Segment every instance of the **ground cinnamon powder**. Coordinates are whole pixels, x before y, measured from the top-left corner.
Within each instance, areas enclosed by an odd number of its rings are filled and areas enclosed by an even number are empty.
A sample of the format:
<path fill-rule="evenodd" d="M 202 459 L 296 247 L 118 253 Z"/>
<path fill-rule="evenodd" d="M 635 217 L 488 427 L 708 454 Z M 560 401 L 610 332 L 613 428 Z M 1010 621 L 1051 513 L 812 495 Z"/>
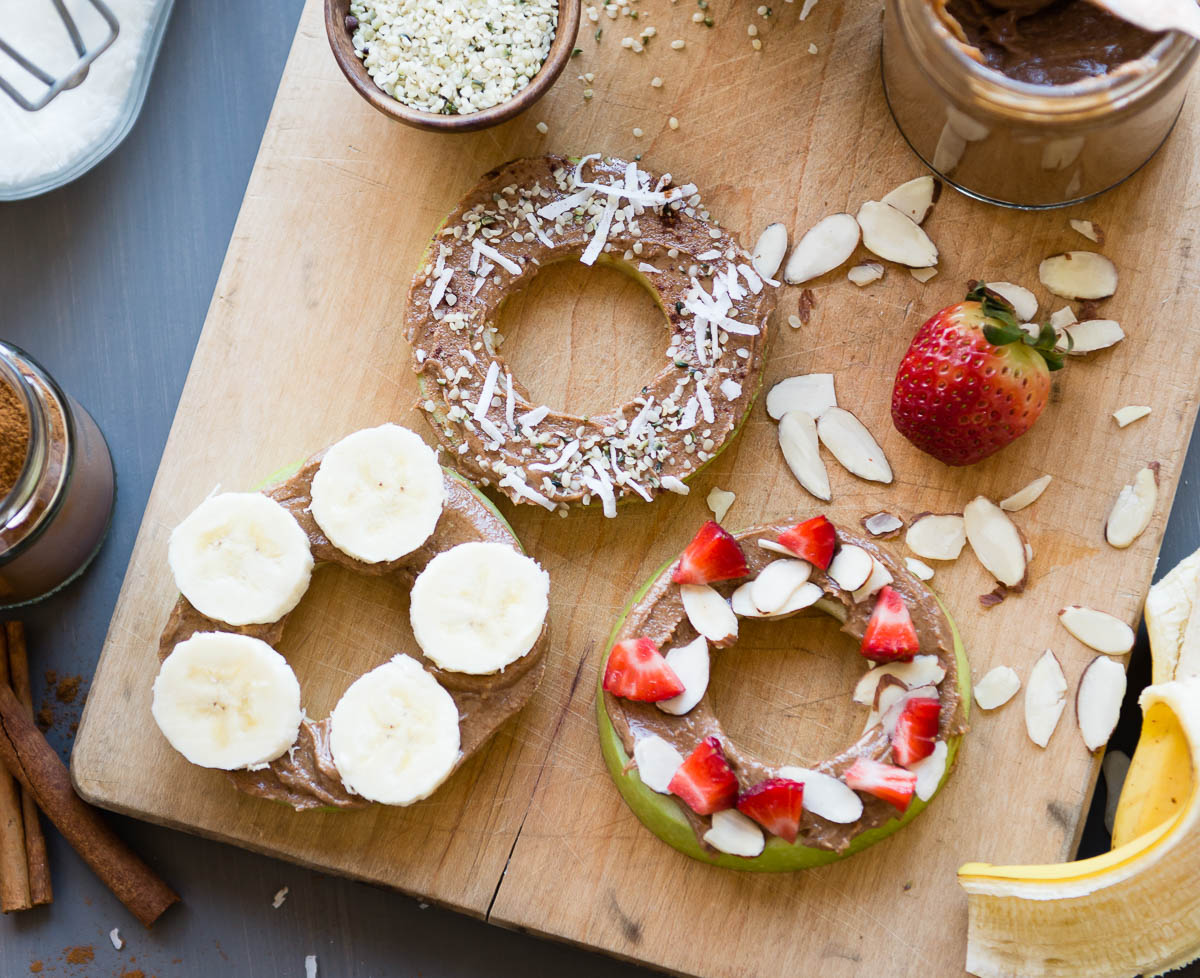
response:
<path fill-rule="evenodd" d="M 30 428 L 28 416 L 16 392 L 7 382 L 0 380 L 0 498 L 7 496 L 14 486 L 24 464 L 28 447 Z"/>

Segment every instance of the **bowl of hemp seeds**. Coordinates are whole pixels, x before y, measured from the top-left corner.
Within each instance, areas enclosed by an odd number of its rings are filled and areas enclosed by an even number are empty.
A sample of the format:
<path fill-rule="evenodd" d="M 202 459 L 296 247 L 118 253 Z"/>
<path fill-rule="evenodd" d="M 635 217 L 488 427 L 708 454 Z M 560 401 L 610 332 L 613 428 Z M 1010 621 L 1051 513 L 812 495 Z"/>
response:
<path fill-rule="evenodd" d="M 383 114 L 414 127 L 437 131 L 473 131 L 506 122 L 535 103 L 553 84 L 572 55 L 580 18 L 580 0 L 325 0 L 326 30 L 335 59 L 346 78 L 362 97 Z"/>

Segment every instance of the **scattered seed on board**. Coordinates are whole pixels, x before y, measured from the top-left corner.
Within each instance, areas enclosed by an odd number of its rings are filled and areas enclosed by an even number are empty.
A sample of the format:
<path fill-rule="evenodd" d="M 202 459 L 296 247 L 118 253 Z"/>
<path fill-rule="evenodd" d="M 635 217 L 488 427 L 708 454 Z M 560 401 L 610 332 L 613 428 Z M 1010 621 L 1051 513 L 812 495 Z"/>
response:
<path fill-rule="evenodd" d="M 544 122 L 539 122 L 535 125 L 538 132 L 544 135 L 548 133 L 548 125 Z"/>
<path fill-rule="evenodd" d="M 668 121 L 669 127 L 673 130 L 677 130 L 679 127 L 679 123 L 677 117 L 670 117 Z"/>

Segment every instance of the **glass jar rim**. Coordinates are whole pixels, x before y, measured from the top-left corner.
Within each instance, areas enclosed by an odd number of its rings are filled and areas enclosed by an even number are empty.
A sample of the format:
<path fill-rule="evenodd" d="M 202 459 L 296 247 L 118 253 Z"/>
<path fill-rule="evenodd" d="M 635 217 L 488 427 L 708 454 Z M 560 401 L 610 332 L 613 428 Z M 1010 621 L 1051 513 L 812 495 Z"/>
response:
<path fill-rule="evenodd" d="M 25 407 L 30 426 L 29 442 L 23 467 L 13 488 L 7 496 L 0 500 L 0 530 L 18 519 L 33 506 L 49 457 L 50 422 L 44 407 L 21 368 L 28 370 L 50 392 L 63 416 L 64 436 L 63 471 L 52 502 L 41 513 L 31 531 L 11 548 L 0 553 L 0 563 L 6 563 L 26 550 L 50 523 L 58 511 L 73 473 L 75 450 L 74 420 L 68 399 L 59 385 L 35 359 L 14 344 L 0 340 L 0 377 L 12 386 Z"/>
<path fill-rule="evenodd" d="M 1200 41 L 1180 32 L 1167 31 L 1146 54 L 1107 74 L 1085 78 L 1064 85 L 1041 85 L 1013 79 L 971 57 L 963 50 L 964 44 L 938 17 L 930 0 L 911 0 L 897 4 L 903 14 L 915 4 L 921 11 L 917 18 L 902 15 L 911 44 L 914 25 L 925 29 L 924 41 L 933 43 L 933 52 L 927 43 L 914 49 L 920 54 L 923 68 L 942 88 L 962 96 L 965 92 L 984 108 L 1003 115 L 1034 121 L 1060 120 L 1085 121 L 1094 114 L 1120 109 L 1134 99 L 1145 97 L 1194 57 Z M 947 78 L 943 74 L 948 67 L 959 73 L 959 77 Z M 1143 66 L 1141 70 L 1121 70 L 1129 65 Z M 936 63 L 939 50 L 945 59 L 941 64 Z"/>

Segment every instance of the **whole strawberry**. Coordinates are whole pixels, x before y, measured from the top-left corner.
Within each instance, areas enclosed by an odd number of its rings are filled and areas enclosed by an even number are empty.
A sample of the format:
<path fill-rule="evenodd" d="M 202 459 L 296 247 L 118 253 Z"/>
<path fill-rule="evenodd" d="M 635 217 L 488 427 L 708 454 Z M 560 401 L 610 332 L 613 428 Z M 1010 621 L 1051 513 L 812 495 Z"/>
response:
<path fill-rule="evenodd" d="M 892 417 L 897 430 L 922 450 L 949 465 L 969 465 L 988 457 L 1026 432 L 1043 412 L 1050 389 L 1050 373 L 1063 367 L 1062 358 L 1055 352 L 1056 332 L 1046 323 L 1035 338 L 1018 325 L 1011 305 L 981 284 L 968 294 L 965 301 L 946 307 L 926 321 L 916 334 L 898 369 L 892 396 Z"/>

